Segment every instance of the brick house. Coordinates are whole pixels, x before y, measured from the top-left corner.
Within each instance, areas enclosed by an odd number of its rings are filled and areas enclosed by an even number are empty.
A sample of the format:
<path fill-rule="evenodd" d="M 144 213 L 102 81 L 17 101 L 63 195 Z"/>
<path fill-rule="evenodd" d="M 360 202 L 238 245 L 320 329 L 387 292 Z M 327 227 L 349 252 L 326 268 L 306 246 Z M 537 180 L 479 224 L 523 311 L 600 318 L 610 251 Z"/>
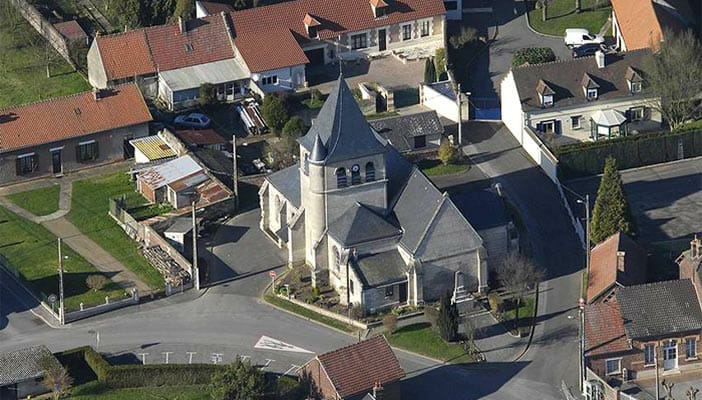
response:
<path fill-rule="evenodd" d="M 373 338 L 360 342 L 317 356 L 302 366 L 299 372 L 302 379 L 310 384 L 311 388 L 325 400 L 359 400 L 369 393 L 373 393 L 375 399 L 380 399 L 382 394 L 382 400 L 401 400 L 401 388 L 400 381 L 405 374 L 392 350 L 384 336 L 378 336 Z"/>
<path fill-rule="evenodd" d="M 587 303 L 604 301 L 613 296 L 617 287 L 646 283 L 647 254 L 645 249 L 624 233 L 616 233 L 595 246 L 591 251 L 590 264 L 587 292 Z"/>
<path fill-rule="evenodd" d="M 656 368 L 660 376 L 702 370 L 702 362 L 699 358 L 698 344 L 702 336 L 702 310 L 692 280 L 682 279 L 616 288 L 614 296 L 606 301 L 590 304 L 585 307 L 585 341 L 584 356 L 587 378 L 584 387 L 587 400 L 619 399 L 618 393 L 639 390 L 635 385 L 638 380 L 656 377 Z"/>
<path fill-rule="evenodd" d="M 47 175 L 59 175 L 99 164 L 128 158 L 131 151 L 129 140 L 148 135 L 148 123 L 152 118 L 148 108 L 138 88 L 131 83 L 108 90 L 87 92 L 50 99 L 16 107 L 0 109 L 0 185 Z"/>

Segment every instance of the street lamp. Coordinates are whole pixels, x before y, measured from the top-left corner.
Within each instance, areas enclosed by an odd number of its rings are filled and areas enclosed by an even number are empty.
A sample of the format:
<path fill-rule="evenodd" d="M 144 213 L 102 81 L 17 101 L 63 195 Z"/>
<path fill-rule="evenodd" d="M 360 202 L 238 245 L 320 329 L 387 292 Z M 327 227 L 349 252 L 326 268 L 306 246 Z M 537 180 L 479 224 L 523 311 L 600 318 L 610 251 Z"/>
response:
<path fill-rule="evenodd" d="M 63 265 L 63 260 L 61 246 L 62 240 L 59 236 L 58 241 L 58 253 L 59 291 L 59 322 L 62 327 L 65 323 L 65 311 L 64 296 Z"/>
<path fill-rule="evenodd" d="M 590 227 L 590 217 L 589 198 L 589 194 L 585 194 L 585 199 L 577 199 L 576 202 L 585 206 L 586 216 L 586 273 L 589 277 L 590 263 L 590 255 L 591 241 L 590 234 L 591 236 Z"/>

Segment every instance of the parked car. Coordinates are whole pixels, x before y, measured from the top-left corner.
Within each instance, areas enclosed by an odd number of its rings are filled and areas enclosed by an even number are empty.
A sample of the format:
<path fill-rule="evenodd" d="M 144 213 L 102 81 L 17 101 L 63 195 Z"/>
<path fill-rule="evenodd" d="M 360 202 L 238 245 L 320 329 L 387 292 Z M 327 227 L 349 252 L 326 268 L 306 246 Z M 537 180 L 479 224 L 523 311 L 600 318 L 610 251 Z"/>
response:
<path fill-rule="evenodd" d="M 576 58 L 594 55 L 598 50 L 605 51 L 604 45 L 591 43 L 592 44 L 587 44 L 577 47 L 573 48 L 572 53 L 572 58 Z"/>
<path fill-rule="evenodd" d="M 202 128 L 206 128 L 210 126 L 211 122 L 210 118 L 207 115 L 199 113 L 189 113 L 191 114 L 181 115 L 177 116 L 174 121 L 174 124 L 179 127 Z"/>
<path fill-rule="evenodd" d="M 576 28 L 575 29 L 571 28 L 565 30 L 565 36 L 564 40 L 566 45 L 570 48 L 575 48 L 587 44 L 603 44 L 605 40 L 602 35 L 596 35 L 590 34 L 588 30 L 584 29 Z"/>

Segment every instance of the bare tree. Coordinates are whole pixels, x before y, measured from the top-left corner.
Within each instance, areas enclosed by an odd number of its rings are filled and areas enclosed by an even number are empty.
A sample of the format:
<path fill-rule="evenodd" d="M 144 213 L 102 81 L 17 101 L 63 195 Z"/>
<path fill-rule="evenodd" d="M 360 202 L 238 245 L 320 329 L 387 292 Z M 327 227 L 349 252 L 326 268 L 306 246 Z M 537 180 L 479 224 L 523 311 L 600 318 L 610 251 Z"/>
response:
<path fill-rule="evenodd" d="M 513 253 L 507 256 L 497 270 L 497 276 L 498 280 L 505 289 L 512 294 L 516 303 L 516 307 L 514 325 L 518 328 L 519 318 L 519 310 L 522 301 L 529 291 L 534 289 L 539 282 L 543 279 L 544 275 L 543 271 L 535 266 L 528 258 L 522 255 Z"/>
<path fill-rule="evenodd" d="M 42 367 L 44 370 L 44 375 L 42 383 L 45 387 L 51 391 L 51 395 L 54 400 L 58 400 L 64 395 L 68 393 L 73 383 L 73 379 L 63 367 L 53 358 L 47 358 L 41 362 Z"/>
<path fill-rule="evenodd" d="M 668 30 L 664 33 L 665 41 L 660 43 L 660 51 L 655 54 L 644 78 L 648 83 L 653 94 L 660 96 L 660 101 L 651 102 L 650 106 L 661 113 L 670 126 L 671 131 L 675 130 L 694 117 L 698 109 L 699 97 L 702 92 L 702 47 L 692 31 L 688 30 L 678 34 Z"/>

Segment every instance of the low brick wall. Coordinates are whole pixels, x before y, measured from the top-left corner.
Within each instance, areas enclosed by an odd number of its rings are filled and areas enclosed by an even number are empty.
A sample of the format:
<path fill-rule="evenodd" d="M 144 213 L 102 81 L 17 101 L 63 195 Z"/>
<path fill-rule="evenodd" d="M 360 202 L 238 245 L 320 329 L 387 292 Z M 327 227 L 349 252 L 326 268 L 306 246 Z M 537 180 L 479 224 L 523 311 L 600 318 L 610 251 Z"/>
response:
<path fill-rule="evenodd" d="M 97 315 L 107 312 L 133 305 L 138 304 L 139 300 L 138 294 L 135 293 L 132 297 L 125 299 L 111 302 L 77 311 L 66 313 L 64 318 L 66 323 L 75 321 Z"/>

